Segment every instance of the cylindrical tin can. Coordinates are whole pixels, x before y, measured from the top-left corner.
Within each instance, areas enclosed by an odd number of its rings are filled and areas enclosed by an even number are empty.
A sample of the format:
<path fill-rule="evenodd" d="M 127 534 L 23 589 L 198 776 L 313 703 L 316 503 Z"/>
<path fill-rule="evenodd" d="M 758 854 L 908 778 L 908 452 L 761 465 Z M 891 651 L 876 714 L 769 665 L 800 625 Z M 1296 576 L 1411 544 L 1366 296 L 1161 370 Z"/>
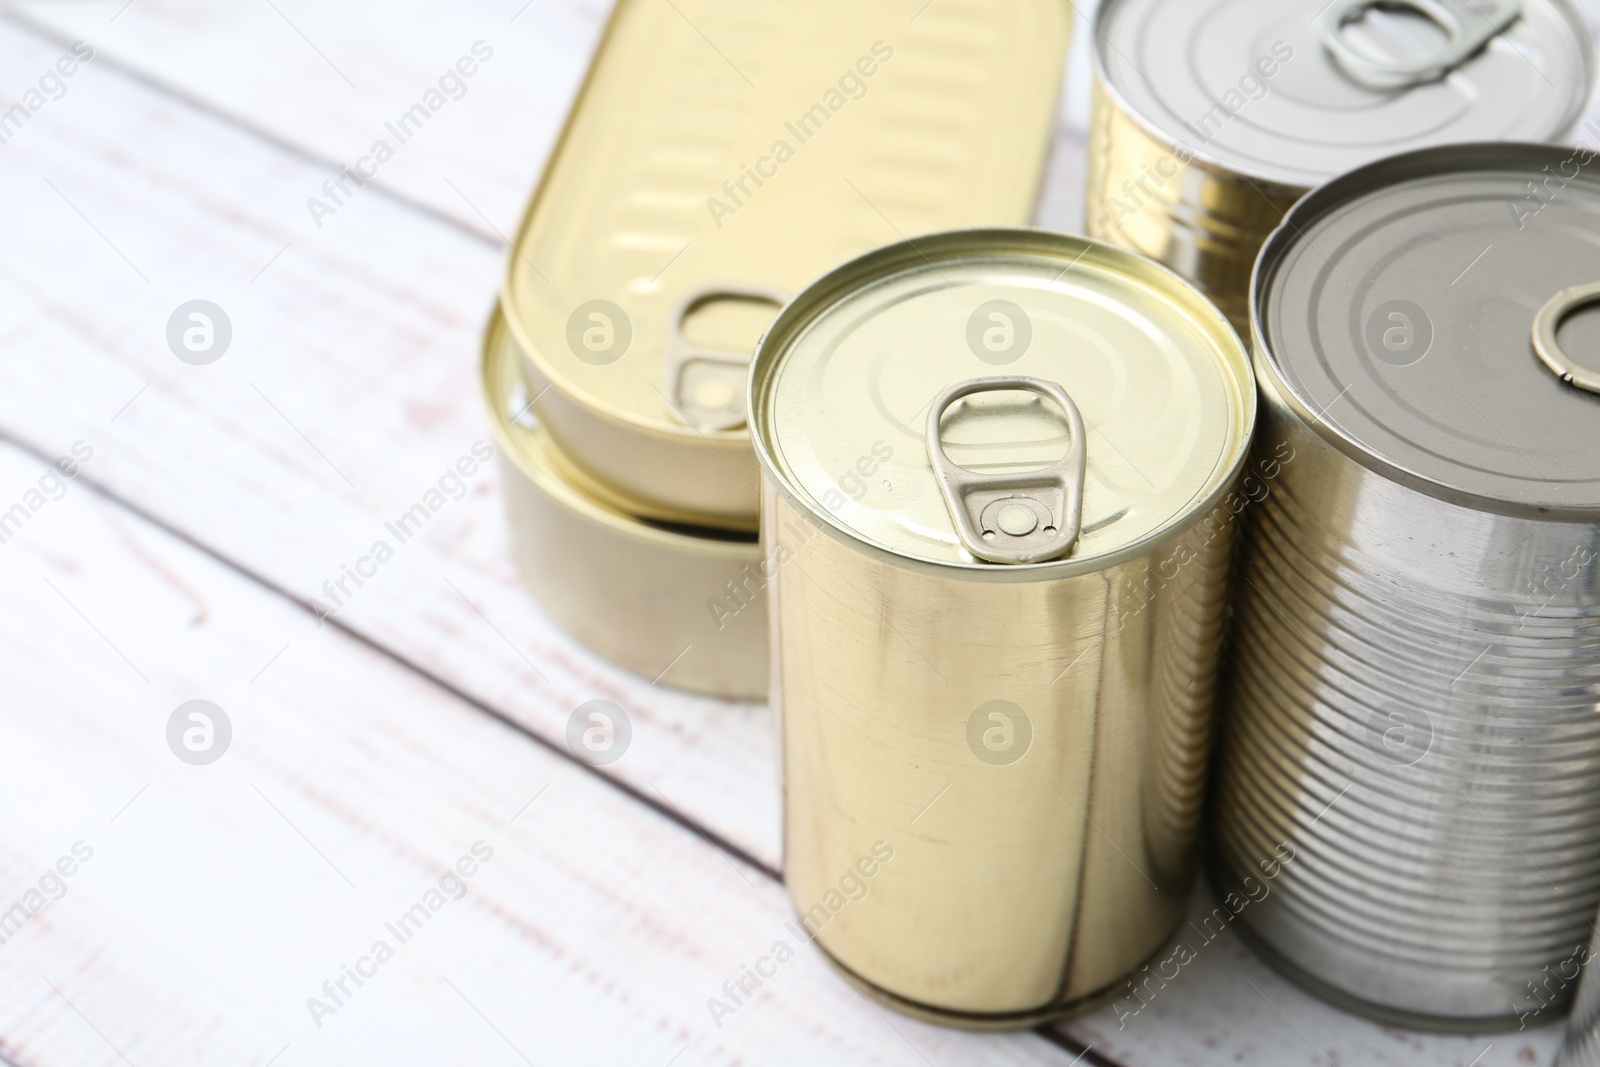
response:
<path fill-rule="evenodd" d="M 496 437 L 513 553 L 526 584 L 549 615 L 579 642 L 614 663 L 661 684 L 733 699 L 763 699 L 767 681 L 766 578 L 754 535 L 669 526 L 635 518 L 590 493 L 578 473 L 533 416 L 532 398 L 521 376 L 516 346 L 497 307 L 485 332 L 482 374 L 485 404 Z"/>
<path fill-rule="evenodd" d="M 1585 946 L 1600 890 L 1600 454 L 1600 375 L 1582 384 L 1600 340 L 1600 316 L 1577 313 L 1600 296 L 1600 179 L 1590 150 L 1505 144 L 1444 147 L 1384 160 L 1331 183 L 1299 203 L 1264 249 L 1255 280 L 1255 365 L 1264 403 L 1258 453 L 1278 457 L 1282 470 L 1248 521 L 1213 822 L 1213 880 L 1224 893 L 1250 889 L 1264 861 L 1283 866 L 1269 894 L 1240 915 L 1241 926 L 1269 959 L 1315 991 L 1377 1018 L 1436 1029 L 1485 1029 L 1566 1005 L 1572 988 L 1546 989 L 1544 976 Z"/>
<path fill-rule="evenodd" d="M 1085 239 L 1022 229 L 943 233 L 889 246 L 833 270 L 789 304 L 765 337 L 751 373 L 752 432 L 765 477 L 762 536 L 772 576 L 773 705 L 779 721 L 785 794 L 785 871 L 799 926 L 854 983 L 893 1006 L 949 1025 L 1015 1028 L 1094 1003 L 1160 947 L 1178 923 L 1194 872 L 1231 534 L 1230 512 L 1254 423 L 1255 392 L 1244 350 L 1228 323 L 1195 289 L 1152 261 Z"/>
<path fill-rule="evenodd" d="M 1289 207 L 1314 186 L 1384 156 L 1439 144 L 1499 140 L 1562 141 L 1580 117 L 1594 78 L 1590 27 L 1565 0 L 1107 0 L 1097 12 L 1095 86 L 1087 184 L 1088 234 L 1149 255 L 1193 280 L 1247 333 L 1250 276 L 1257 253 Z"/>
<path fill-rule="evenodd" d="M 1596 953 L 1600 951 L 1600 917 L 1596 917 L 1595 932 L 1581 960 L 1576 958 L 1566 974 L 1555 975 L 1557 979 L 1569 984 L 1575 980 L 1578 984 L 1567 1026 L 1566 1035 L 1553 1067 L 1600 1067 L 1600 970 L 1593 966 Z"/>
<path fill-rule="evenodd" d="M 744 387 L 755 342 L 787 296 L 844 259 L 902 236 L 958 226 L 1023 224 L 1030 218 L 1048 148 L 1074 16 L 1060 0 L 1015 0 L 999 7 L 848 0 L 744 4 L 716 0 L 619 0 L 564 133 L 513 241 L 502 291 L 509 325 L 523 350 L 540 420 L 566 456 L 627 503 L 629 513 L 665 521 L 754 531 L 757 524 L 759 475 L 745 424 Z"/>

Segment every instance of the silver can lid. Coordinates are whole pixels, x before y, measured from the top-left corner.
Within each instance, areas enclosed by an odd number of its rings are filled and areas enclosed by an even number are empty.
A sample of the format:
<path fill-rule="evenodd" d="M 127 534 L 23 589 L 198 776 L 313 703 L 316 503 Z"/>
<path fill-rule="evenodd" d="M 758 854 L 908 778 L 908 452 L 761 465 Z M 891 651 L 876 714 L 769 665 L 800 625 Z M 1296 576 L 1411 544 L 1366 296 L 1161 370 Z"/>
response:
<path fill-rule="evenodd" d="M 1581 113 L 1594 79 L 1591 29 L 1565 0 L 1341 0 L 1106 0 L 1097 18 L 1097 61 L 1102 81 L 1132 115 L 1160 138 L 1205 161 L 1252 179 L 1304 190 L 1381 157 L 1436 145 L 1493 140 L 1552 141 L 1569 131 Z"/>
<path fill-rule="evenodd" d="M 1269 241 L 1257 266 L 1253 300 L 1258 374 L 1330 442 L 1372 469 L 1443 500 L 1498 513 L 1576 522 L 1600 520 L 1600 157 L 1590 150 L 1537 145 L 1494 144 L 1439 147 L 1386 160 L 1329 183 L 1298 204 Z"/>

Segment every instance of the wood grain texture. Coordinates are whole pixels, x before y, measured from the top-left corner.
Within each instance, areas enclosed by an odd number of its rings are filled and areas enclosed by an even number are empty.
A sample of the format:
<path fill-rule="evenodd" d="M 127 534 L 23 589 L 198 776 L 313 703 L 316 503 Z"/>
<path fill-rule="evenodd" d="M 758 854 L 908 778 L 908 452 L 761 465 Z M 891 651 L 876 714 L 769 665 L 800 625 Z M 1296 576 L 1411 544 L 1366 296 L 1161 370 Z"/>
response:
<path fill-rule="evenodd" d="M 0 151 L 0 182 L 13 222 L 0 252 L 0 322 L 9 355 L 0 370 L 0 430 L 51 454 L 82 438 L 97 449 L 83 475 L 230 561 L 303 600 L 353 560 L 475 440 L 485 438 L 474 383 L 476 333 L 497 281 L 501 253 L 488 238 L 510 226 L 563 116 L 604 12 L 595 4 L 505 4 L 296 7 L 141 0 L 111 21 L 122 0 L 14 4 L 30 25 L 93 41 L 102 54 Z M 597 695 L 618 701 L 635 718 L 635 749 L 611 771 L 620 782 L 773 868 L 778 861 L 776 786 L 765 710 L 682 697 L 605 667 L 553 629 L 521 593 L 509 563 L 492 473 L 484 473 L 338 614 L 352 630 L 558 745 L 571 708 Z M 1129 1066 L 1293 1063 L 1487 1065 L 1545 1063 L 1555 1031 L 1469 1040 L 1426 1037 L 1375 1026 L 1321 1005 L 1280 980 L 1226 934 L 1123 1027 L 1115 1006 L 1062 1031 Z M 554 869 L 609 858 L 563 891 L 605 895 L 613 908 L 542 956 L 489 927 L 475 936 L 493 984 L 506 974 L 565 1009 L 534 1017 L 569 1036 L 607 1015 L 569 991 L 573 984 L 623 989 L 629 1003 L 655 1003 L 626 983 L 638 945 L 607 932 L 611 920 L 688 944 L 704 929 L 675 910 L 635 914 L 660 876 L 674 900 L 724 901 L 719 887 L 736 876 L 699 838 L 605 789 L 596 816 L 542 854 Z M 367 649 L 324 663 L 325 645 L 354 643 L 285 605 L 257 611 L 213 652 L 235 670 L 327 686 L 338 707 L 381 703 L 366 730 L 409 728 L 413 707 L 443 700 L 470 728 L 471 743 L 405 756 L 350 733 L 317 747 L 321 718 L 301 724 L 300 747 L 363 783 L 391 765 L 418 782 L 450 782 L 469 812 L 484 799 L 471 767 L 487 742 L 491 777 L 549 757 L 443 696 L 413 697 L 410 684 L 364 688 L 368 675 L 405 671 Z M 36 929 L 33 962 L 85 961 L 79 979 L 134 1033 L 186 994 L 153 987 L 146 963 L 176 951 L 151 941 L 149 914 L 111 893 L 79 927 Z M 317 229 L 304 206 L 330 172 L 459 54 L 456 38 L 494 40 L 496 59 L 381 176 Z M 1080 223 L 1089 32 L 1083 21 L 1038 221 L 1070 230 Z M 42 716 L 79 724 L 55 749 L 37 741 L 7 813 L 114 779 L 116 763 L 74 761 L 71 739 L 103 731 L 80 713 Z M 186 367 L 167 353 L 161 333 L 173 307 L 198 295 L 221 302 L 235 322 L 234 350 L 212 367 Z M 83 1057 L 36 1059 L 38 1045 L 0 1044 L 22 1064 L 115 1061 L 79 1018 L 58 1006 L 48 1025 L 0 1020 L 0 1035 L 50 1040 Z M 0 23 L 1 95 L 15 99 L 61 51 L 36 33 Z M 43 837 L 3 833 L 5 884 L 24 885 L 70 829 L 45 819 Z M 273 958 L 273 939 L 235 931 L 161 972 L 204 986 L 224 965 L 184 971 L 196 957 Z M 89 691 L 109 700 L 117 659 L 31 681 L 64 707 Z M 233 1035 L 187 1062 L 264 1062 L 276 1049 L 247 1047 L 259 1035 L 211 1019 L 183 1035 Z M 894 1017 L 933 1062 L 999 1061 L 1013 1044 L 937 1045 L 946 1037 Z M 854 995 L 823 973 L 785 1009 L 816 1023 Z M 356 859 L 367 855 L 337 814 L 281 768 L 284 793 L 319 814 Z M 912 1051 L 837 1045 L 828 1062 L 918 1062 Z M 408 822 L 385 832 L 436 859 L 455 844 Z M 647 952 L 657 981 L 693 985 L 694 966 Z M 31 629 L 18 632 L 19 677 L 48 661 Z M 504 908 L 520 924 L 561 904 L 537 892 Z M 404 900 L 426 863 L 388 866 L 396 885 L 382 906 Z M 633 834 L 652 863 L 616 862 L 612 839 Z M 167 543 L 162 570 L 218 569 Z M 655 1046 L 614 1045 L 594 1057 L 637 1063 Z M 455 1004 L 400 998 L 393 1011 L 441 1012 Z M 416 1057 L 440 1049 L 420 1038 L 380 1046 Z M 340 882 L 312 857 L 292 878 Z M 151 824 L 184 828 L 194 816 L 165 807 Z M 120 598 L 123 566 L 89 583 Z M 250 1004 L 259 988 L 224 976 L 215 980 Z M 712 858 L 700 869 L 671 858 L 700 849 Z M 191 871 L 171 840 L 154 852 Z M 315 51 L 319 48 L 357 84 L 353 91 Z M 332 962 L 300 971 L 320 982 Z M 590 969 L 563 971 L 569 953 Z"/>
<path fill-rule="evenodd" d="M 315 626 L 297 607 L 74 482 L 0 549 L 0 671 L 9 694 L 0 724 L 0 908 L 8 908 L 78 841 L 93 852 L 0 947 L 0 1050 L 25 1067 L 143 1064 L 559 1063 L 563 1064 L 908 1063 L 1064 1064 L 1071 1057 L 1034 1035 L 987 1039 L 882 1016 L 784 928 L 790 908 L 778 884 L 355 640 Z M 235 730 L 229 749 L 211 766 L 187 766 L 168 750 L 163 728 L 174 707 L 200 697 L 222 706 Z M 785 937 L 800 952 L 733 1015 L 713 1024 L 706 1000 Z M 395 954 L 316 1026 L 306 1001 L 383 940 Z M 36 457 L 0 447 L 0 501 L 20 500 L 42 473 Z M 429 905 L 426 893 L 478 841 L 493 854 Z M 405 942 L 386 926 L 421 901 L 431 912 Z M 298 652 L 258 674 L 284 638 L 299 639 Z"/>
<path fill-rule="evenodd" d="M 496 250 L 375 191 L 366 191 L 318 232 L 302 217 L 296 199 L 320 180 L 316 167 L 92 61 L 73 77 L 70 90 L 5 144 L 0 189 L 17 207 L 18 223 L 0 251 L 0 301 L 11 358 L 0 371 L 0 431 L 53 453 L 82 438 L 98 450 L 83 474 L 301 600 L 330 597 L 322 587 L 384 539 L 396 556 L 347 600 L 335 619 L 562 745 L 570 712 L 589 698 L 613 699 L 633 716 L 634 749 L 611 771 L 648 796 L 658 787 L 674 806 L 771 868 L 778 864 L 777 789 L 765 708 L 700 700 L 609 668 L 553 627 L 522 590 L 510 560 L 494 468 L 484 467 L 404 545 L 384 526 L 419 501 L 475 442 L 489 440 L 477 386 L 478 334 L 492 300 L 501 260 Z M 219 361 L 201 368 L 178 361 L 166 347 L 165 322 L 177 305 L 199 296 L 217 302 L 233 321 L 233 345 Z M 55 60 L 55 46 L 0 23 L 0 54 L 9 70 L 40 70 Z"/>

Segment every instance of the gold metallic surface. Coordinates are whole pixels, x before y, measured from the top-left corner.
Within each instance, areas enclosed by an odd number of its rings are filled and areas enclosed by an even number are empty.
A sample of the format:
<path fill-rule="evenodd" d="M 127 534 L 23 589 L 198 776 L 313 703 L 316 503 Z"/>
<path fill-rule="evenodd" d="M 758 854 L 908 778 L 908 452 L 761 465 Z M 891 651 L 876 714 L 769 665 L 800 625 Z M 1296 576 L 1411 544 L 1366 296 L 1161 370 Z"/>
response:
<path fill-rule="evenodd" d="M 1107 246 L 1027 230 L 942 234 L 874 252 L 827 275 L 787 307 L 762 344 L 752 376 L 752 428 L 765 475 L 762 520 L 773 630 L 772 703 L 779 722 L 785 790 L 785 873 L 800 922 L 851 980 L 899 1009 L 954 1026 L 1010 1029 L 1096 1005 L 1163 944 L 1179 921 L 1194 873 L 1238 482 L 1255 417 L 1255 391 L 1241 343 L 1220 314 L 1175 275 Z M 841 326 L 840 367 L 915 350 L 953 379 L 965 372 L 917 334 L 883 348 L 867 325 L 902 304 L 905 291 L 955 307 L 958 334 L 977 298 L 1006 298 L 1030 304 L 1042 358 L 1093 361 L 1100 342 L 1115 337 L 1128 362 L 1110 373 L 1117 387 L 1097 396 L 1083 376 L 1074 397 L 1087 424 L 1136 428 L 1174 454 L 1189 445 L 1209 459 L 1170 481 L 1120 481 L 1122 499 L 1104 493 L 1083 518 L 1103 520 L 1098 545 L 1051 563 L 983 565 L 962 551 L 951 530 L 864 523 L 846 509 L 832 512 L 798 470 L 806 436 L 792 428 L 795 414 L 828 410 L 784 388 L 784 360 L 799 358 L 795 378 L 832 397 L 813 358 Z M 911 417 L 944 387 L 934 372 L 881 377 L 881 396 L 841 412 L 841 425 Z M 894 490 L 874 499 L 880 509 L 944 507 L 931 459 L 894 440 Z M 1026 400 L 982 419 L 989 460 L 1017 461 L 998 429 L 1034 436 L 1039 420 Z M 1141 348 L 1183 350 L 1193 378 L 1139 380 L 1127 367 L 1152 367 Z M 1116 448 L 1089 430 L 1089 477 L 1119 469 Z M 1200 430 L 1165 408 L 1172 380 L 1182 381 Z M 1148 384 L 1152 417 L 1140 426 L 1130 415 Z M 1151 327 L 1135 341 L 1114 325 L 1123 318 Z M 1228 399 L 1211 408 L 1210 379 L 1229 383 Z M 846 432 L 810 434 L 820 452 Z M 1077 331 L 1077 345 L 1058 344 L 1056 328 Z M 1047 258 L 1060 265 L 1038 279 L 1031 267 Z M 1084 373 L 1067 361 L 1057 377 Z M 1127 521 L 1129 536 L 1104 533 Z"/>
<path fill-rule="evenodd" d="M 639 520 L 591 496 L 566 476 L 570 466 L 531 414 L 515 345 L 497 308 L 485 333 L 483 372 L 484 399 L 496 438 L 513 552 L 528 587 L 547 613 L 579 642 L 614 663 L 662 684 L 732 699 L 760 700 L 766 693 L 767 637 L 761 557 L 754 539 L 669 528 Z"/>
<path fill-rule="evenodd" d="M 1129 112 L 1097 71 L 1093 94 L 1090 148 L 1086 173 L 1086 234 L 1151 257 L 1188 278 L 1219 307 L 1242 335 L 1249 336 L 1249 286 L 1255 261 L 1264 242 L 1306 190 L 1245 177 L 1182 152 L 1155 134 Z"/>
<path fill-rule="evenodd" d="M 716 421 L 684 411 L 664 383 L 672 315 L 690 293 L 720 286 L 796 292 L 834 263 L 901 236 L 961 225 L 1023 223 L 1031 213 L 1048 144 L 1072 22 L 1071 7 L 1056 0 L 1022 0 L 997 6 L 927 4 L 923 1 L 781 0 L 622 0 L 616 6 L 581 94 L 513 244 L 503 289 L 511 327 L 527 355 L 528 375 L 541 420 L 564 451 L 644 517 L 754 530 L 758 505 L 758 470 L 744 428 L 702 430 Z M 703 309 L 694 340 L 720 351 L 750 353 L 760 330 L 747 321 L 748 302 L 729 299 Z M 577 334 L 602 348 L 629 333 L 627 349 L 579 354 L 568 341 L 575 314 Z M 608 300 L 625 319 L 591 306 Z M 712 381 L 708 397 L 727 393 Z"/>

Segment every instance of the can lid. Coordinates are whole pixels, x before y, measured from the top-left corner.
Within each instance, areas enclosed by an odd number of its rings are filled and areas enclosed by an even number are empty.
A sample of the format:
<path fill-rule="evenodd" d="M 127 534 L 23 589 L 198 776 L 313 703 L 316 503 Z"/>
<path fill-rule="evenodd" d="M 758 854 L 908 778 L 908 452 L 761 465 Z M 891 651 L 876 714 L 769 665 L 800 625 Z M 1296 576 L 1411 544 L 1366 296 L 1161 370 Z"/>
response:
<path fill-rule="evenodd" d="M 1566 0 L 1107 0 L 1098 15 L 1097 62 L 1102 80 L 1128 111 L 1165 141 L 1248 178 L 1304 189 L 1387 155 L 1441 144 L 1508 139 L 1555 140 L 1580 116 L 1594 77 L 1590 29 Z"/>
<path fill-rule="evenodd" d="M 1600 157 L 1586 149 L 1499 144 L 1443 147 L 1385 160 L 1328 184 L 1295 207 L 1269 242 L 1258 265 L 1253 299 L 1261 374 L 1329 441 L 1370 468 L 1443 500 L 1506 514 L 1590 523 L 1600 516 L 1600 309 L 1588 307 L 1600 299 Z"/>
<path fill-rule="evenodd" d="M 1084 238 L 1027 230 L 951 231 L 889 246 L 839 267 L 796 297 L 764 338 L 752 371 L 750 408 L 756 449 L 768 477 L 805 510 L 851 538 L 898 558 L 993 571 L 1094 570 L 1146 550 L 1211 506 L 1230 488 L 1244 458 L 1255 415 L 1255 391 L 1244 349 L 1226 319 L 1185 281 L 1150 260 Z"/>

